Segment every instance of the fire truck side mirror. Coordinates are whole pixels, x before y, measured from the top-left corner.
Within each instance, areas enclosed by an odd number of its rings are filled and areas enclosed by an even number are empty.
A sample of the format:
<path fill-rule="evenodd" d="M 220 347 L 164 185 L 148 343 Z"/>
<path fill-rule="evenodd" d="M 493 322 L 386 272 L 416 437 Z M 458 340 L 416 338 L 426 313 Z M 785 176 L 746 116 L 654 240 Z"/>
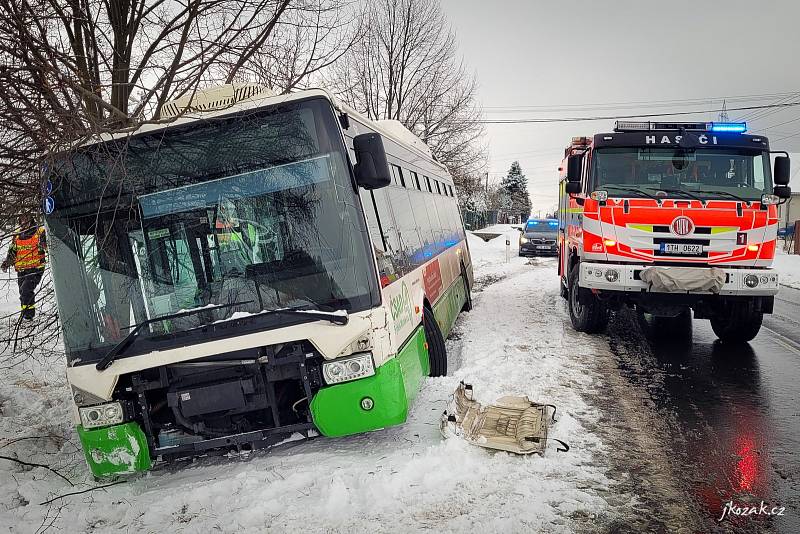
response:
<path fill-rule="evenodd" d="M 790 180 L 790 158 L 787 156 L 779 156 L 775 158 L 774 165 L 774 183 L 777 185 L 788 185 Z"/>
<path fill-rule="evenodd" d="M 567 174 L 567 178 L 568 182 L 573 183 L 581 183 L 581 175 L 582 155 L 572 155 L 568 157 Z"/>
<path fill-rule="evenodd" d="M 791 198 L 791 187 L 784 185 L 777 185 L 773 187 L 773 194 L 781 199 L 786 199 Z"/>
<path fill-rule="evenodd" d="M 580 182 L 571 182 L 571 181 L 566 184 L 566 192 L 570 195 L 576 195 L 580 193 L 582 188 Z"/>

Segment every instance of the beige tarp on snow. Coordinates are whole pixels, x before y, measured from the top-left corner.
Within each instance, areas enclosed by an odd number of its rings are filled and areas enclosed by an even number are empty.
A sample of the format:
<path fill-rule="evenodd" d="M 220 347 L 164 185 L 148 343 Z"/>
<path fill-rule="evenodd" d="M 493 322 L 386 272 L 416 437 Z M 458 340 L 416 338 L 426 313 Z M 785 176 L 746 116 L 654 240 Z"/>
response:
<path fill-rule="evenodd" d="M 542 405 L 532 402 L 525 396 L 508 396 L 498 399 L 496 403 L 484 407 L 473 399 L 472 387 L 462 382 L 454 393 L 450 407 L 442 416 L 440 428 L 445 438 L 450 433 L 457 435 L 478 446 L 520 454 L 543 453 L 546 446 L 548 427 L 553 415 L 548 416 L 548 407 L 555 408 L 550 405 Z"/>
<path fill-rule="evenodd" d="M 708 291 L 712 293 L 719 293 L 726 281 L 726 275 L 723 270 L 715 267 L 709 268 L 651 266 L 641 271 L 640 276 L 642 281 L 648 284 L 651 291 L 657 292 L 680 293 L 702 291 Z"/>

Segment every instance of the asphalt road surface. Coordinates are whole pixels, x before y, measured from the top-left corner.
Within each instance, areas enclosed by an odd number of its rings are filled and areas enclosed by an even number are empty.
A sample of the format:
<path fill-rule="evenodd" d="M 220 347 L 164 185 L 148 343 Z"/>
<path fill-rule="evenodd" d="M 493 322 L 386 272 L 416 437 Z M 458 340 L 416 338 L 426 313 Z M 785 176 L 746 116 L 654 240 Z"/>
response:
<path fill-rule="evenodd" d="M 627 526 L 650 531 L 759 532 L 800 533 L 800 291 L 782 287 L 772 316 L 765 317 L 763 328 L 755 340 L 746 345 L 726 345 L 717 340 L 707 320 L 692 320 L 692 341 L 678 340 L 654 342 L 644 335 L 633 312 L 617 312 L 608 330 L 614 361 L 610 364 L 606 406 L 621 406 L 609 416 L 609 425 L 616 426 L 614 435 L 628 436 L 615 443 L 621 480 L 627 480 L 631 491 L 643 502 L 642 513 L 649 516 Z M 750 515 L 733 514 L 729 502 L 740 512 L 749 511 Z"/>

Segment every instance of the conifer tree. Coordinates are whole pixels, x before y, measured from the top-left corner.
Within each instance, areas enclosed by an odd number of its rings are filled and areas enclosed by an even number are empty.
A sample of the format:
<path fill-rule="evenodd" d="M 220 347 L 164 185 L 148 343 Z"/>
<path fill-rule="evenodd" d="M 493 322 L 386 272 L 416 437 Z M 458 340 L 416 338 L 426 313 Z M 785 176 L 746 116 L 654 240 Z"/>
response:
<path fill-rule="evenodd" d="M 529 216 L 531 208 L 531 203 L 527 187 L 527 181 L 525 176 L 518 161 L 514 161 L 511 166 L 506 176 L 502 181 L 500 185 L 501 193 L 505 198 L 504 207 L 510 215 L 518 215 L 524 220 Z"/>

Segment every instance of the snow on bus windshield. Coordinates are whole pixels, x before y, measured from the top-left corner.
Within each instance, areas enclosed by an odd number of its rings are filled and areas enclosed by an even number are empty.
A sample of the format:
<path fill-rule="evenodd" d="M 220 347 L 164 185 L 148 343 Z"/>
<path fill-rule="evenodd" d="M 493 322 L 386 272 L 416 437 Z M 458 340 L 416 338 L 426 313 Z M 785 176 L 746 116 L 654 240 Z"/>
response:
<path fill-rule="evenodd" d="M 102 145 L 89 153 L 77 153 L 57 171 L 56 210 L 47 218 L 53 242 L 51 249 L 54 278 L 69 357 L 92 360 L 127 334 L 127 327 L 151 318 L 211 305 L 235 305 L 174 320 L 156 322 L 141 337 L 186 331 L 237 315 L 288 307 L 359 311 L 377 303 L 377 277 L 372 271 L 366 229 L 358 211 L 341 137 L 330 109 L 311 101 L 276 113 L 256 114 L 225 121 L 205 121 L 192 128 L 129 140 L 124 149 Z M 139 353 L 149 341 L 143 338 L 140 351 L 134 346 L 128 353 Z"/>

